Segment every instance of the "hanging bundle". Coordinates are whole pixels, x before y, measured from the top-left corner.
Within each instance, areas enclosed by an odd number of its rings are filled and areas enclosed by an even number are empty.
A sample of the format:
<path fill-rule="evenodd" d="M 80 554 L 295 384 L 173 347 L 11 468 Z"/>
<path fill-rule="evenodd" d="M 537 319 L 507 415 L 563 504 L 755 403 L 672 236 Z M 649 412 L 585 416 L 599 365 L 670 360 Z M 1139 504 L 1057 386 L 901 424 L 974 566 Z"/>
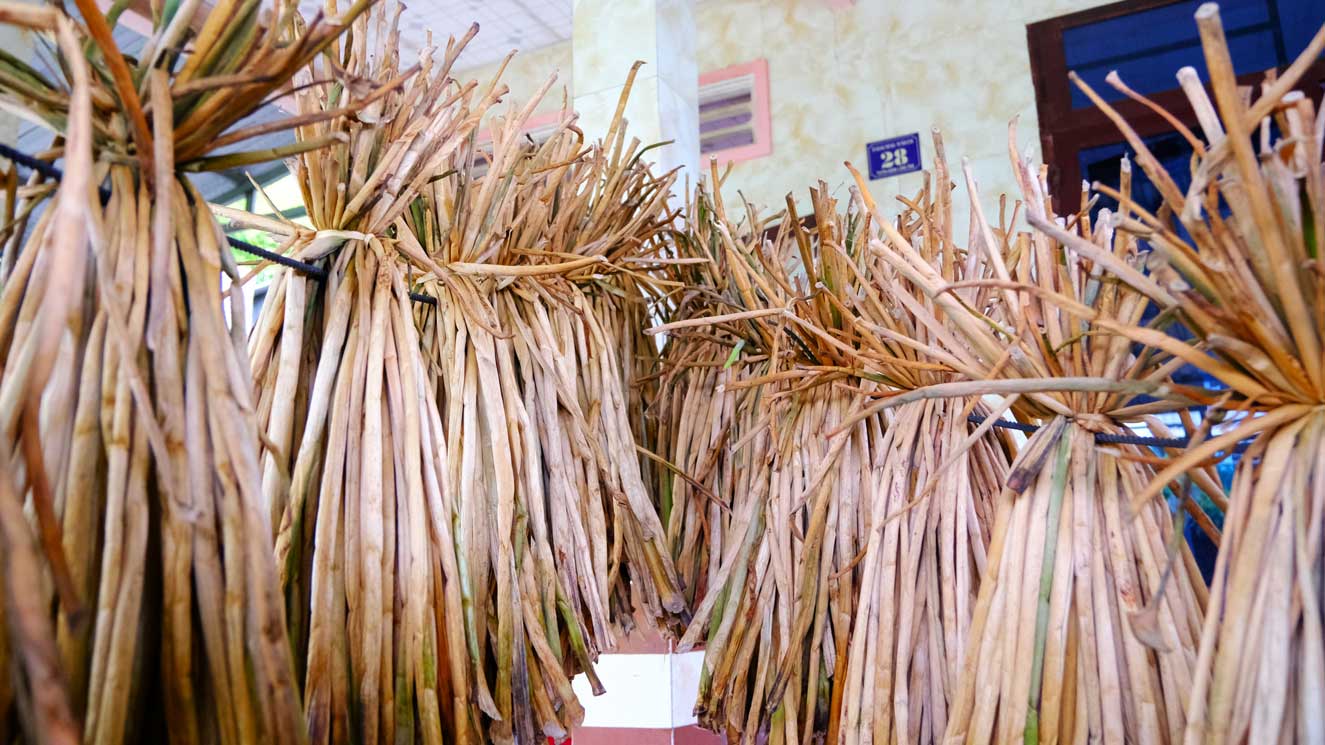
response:
<path fill-rule="evenodd" d="M 685 607 L 635 441 L 642 423 L 631 419 L 635 383 L 649 367 L 652 349 L 631 340 L 654 284 L 648 275 L 662 246 L 659 235 L 670 219 L 666 203 L 673 176 L 654 177 L 641 159 L 639 142 L 626 143 L 620 111 L 602 144 L 586 146 L 570 115 L 560 121 L 539 145 L 521 134 L 538 99 L 493 123 L 487 140 L 475 144 L 429 186 L 409 217 L 415 249 L 433 261 L 417 288 L 437 304 L 415 308 L 428 366 L 428 384 L 444 423 L 448 450 L 442 479 L 458 505 L 454 530 L 465 611 L 464 626 L 477 701 L 487 719 L 485 735 L 495 742 L 533 742 L 537 733 L 563 738 L 584 716 L 569 683 L 575 673 L 585 671 L 596 692 L 603 691 L 591 664 L 640 618 L 659 626 Z"/>
<path fill-rule="evenodd" d="M 1190 67 L 1177 74 L 1206 139 L 1178 126 L 1194 150 L 1191 187 L 1184 194 L 1118 113 L 1078 79 L 1077 83 L 1118 126 L 1163 198 L 1166 214 L 1152 215 L 1123 199 L 1119 217 L 1120 228 L 1150 241 L 1158 259 L 1150 276 L 1117 275 L 1173 314 L 1196 338 L 1185 342 L 1151 329 L 1128 326 L 1116 331 L 1137 341 L 1157 346 L 1223 382 L 1229 389 L 1219 414 L 1243 414 L 1225 430 L 1179 456 L 1136 496 L 1136 504 L 1151 504 L 1172 479 L 1255 435 L 1236 467 L 1205 621 L 1189 684 L 1185 743 L 1325 742 L 1320 706 L 1325 697 L 1325 547 L 1321 537 L 1325 518 L 1325 300 L 1325 166 L 1325 114 L 1293 87 L 1325 49 L 1325 27 L 1317 32 L 1302 55 L 1276 79 L 1268 79 L 1254 103 L 1245 98 L 1235 76 L 1217 5 L 1208 2 L 1195 12 L 1215 103 Z M 1111 74 L 1108 81 L 1121 92 L 1162 112 Z"/>
<path fill-rule="evenodd" d="M 985 219 L 969 167 L 964 168 L 974 218 L 973 243 L 993 268 L 995 279 L 950 283 L 902 233 L 883 223 L 884 238 L 869 247 L 946 313 L 948 333 L 936 338 L 950 364 L 967 380 L 917 390 L 916 397 L 982 394 L 1002 397 L 994 411 L 1011 410 L 1020 421 L 1042 425 L 1020 451 L 1001 492 L 986 565 L 947 719 L 945 741 L 990 742 L 1106 739 L 1175 742 L 1185 727 L 1196 645 L 1206 599 L 1205 585 L 1166 503 L 1135 501 L 1154 475 L 1153 456 L 1136 445 L 1099 446 L 1096 435 L 1129 435 L 1128 420 L 1209 400 L 1204 394 L 1165 384 L 1180 362 L 1149 348 L 1133 354 L 1127 339 L 1097 332 L 1118 323 L 1136 324 L 1146 307 L 1145 295 L 1100 277 L 1105 269 L 1135 275 L 1136 241 L 1114 232 L 1109 213 L 1093 225 L 1086 214 L 1076 216 L 1070 231 L 1049 211 L 1040 172 L 1013 157 L 1029 220 L 1051 232 L 1013 234 L 1002 219 L 996 231 Z M 985 306 L 973 305 L 967 293 L 979 287 L 996 289 Z M 1141 392 L 1163 397 L 1154 403 L 1132 403 Z M 1217 492 L 1209 473 L 1202 473 L 1202 486 Z M 1204 518 L 1192 501 L 1184 506 Z"/>
<path fill-rule="evenodd" d="M 841 216 L 822 183 L 812 194 L 815 228 L 802 229 L 792 200 L 775 241 L 754 214 L 740 227 L 727 222 L 719 194 L 699 189 L 691 209 L 691 229 L 684 242 L 698 264 L 677 270 L 687 287 L 668 330 L 662 437 L 681 476 L 667 480 L 669 534 L 681 572 L 695 589 L 696 617 L 681 645 L 703 638 L 707 655 L 697 709 L 707 727 L 726 730 L 732 740 L 889 742 L 891 737 L 930 740 L 941 725 L 983 567 L 996 495 L 1007 470 L 1007 444 L 986 427 L 977 434 L 967 415 L 984 410 L 976 402 L 916 400 L 891 413 L 859 413 L 867 402 L 951 377 L 951 368 L 929 352 L 935 310 L 885 265 L 864 251 L 873 221 L 859 209 Z M 898 223 L 951 278 L 966 277 L 983 263 L 955 264 L 946 226 L 951 222 L 945 191 L 925 189 Z"/>
<path fill-rule="evenodd" d="M 836 337 L 851 329 L 842 312 L 842 299 L 855 291 L 854 248 L 864 229 L 859 214 L 840 215 L 824 184 L 811 191 L 817 226 L 806 232 L 791 209 L 772 241 L 765 241 L 770 221 L 759 217 L 747 203 L 745 220 L 728 219 L 715 164 L 708 185 L 700 184 L 691 202 L 687 232 L 679 238 L 675 279 L 684 285 L 667 323 L 650 330 L 668 335 L 658 407 L 663 455 L 672 467 L 661 487 L 669 541 L 696 610 L 677 648 L 683 652 L 702 641 L 706 653 L 695 710 L 703 726 L 727 733 L 732 742 L 800 742 L 821 735 L 831 715 L 833 688 L 855 611 L 860 582 L 851 565 L 868 540 L 868 511 L 887 424 L 883 416 L 865 419 L 830 441 L 825 435 L 844 426 L 854 406 L 878 385 L 855 369 L 854 348 Z"/>
<path fill-rule="evenodd" d="M 979 397 L 908 400 L 892 409 L 874 481 L 867 523 L 871 528 L 859 562 L 860 590 L 849 644 L 843 659 L 845 672 L 834 685 L 842 691 L 829 728 L 829 741 L 839 743 L 935 742 L 941 737 L 955 699 L 980 584 L 985 571 L 997 497 L 1008 474 L 1008 455 L 1014 450 L 1004 431 L 992 428 L 1004 410 L 989 412 Z M 856 271 L 861 289 L 849 299 L 861 367 L 887 384 L 882 400 L 907 398 L 905 393 L 958 379 L 961 362 L 944 353 L 944 341 L 952 332 L 943 310 L 915 284 L 895 271 L 861 241 Z M 936 131 L 934 176 L 893 224 L 896 231 L 948 285 L 993 277 L 994 267 L 985 254 L 957 246 L 949 178 L 942 141 Z M 994 308 L 994 289 L 976 286 L 959 292 L 963 303 L 972 308 Z"/>
<path fill-rule="evenodd" d="M 213 152 L 295 124 L 291 119 L 232 129 L 283 85 L 369 4 L 361 1 L 340 17 L 300 28 L 292 1 L 264 15 L 256 2 L 182 3 L 160 14 L 136 60 L 126 58 L 111 37 L 118 4 L 107 18 L 92 0 L 77 0 L 80 21 L 71 22 L 54 9 L 2 6 L 0 19 L 54 34 L 60 63 L 42 71 L 4 54 L 0 92 L 57 136 L 55 156 L 65 156 L 66 181 L 20 251 L 16 247 L 27 225 L 18 225 L 4 259 L 0 313 L 0 391 L 5 413 L 0 445 L 0 512 L 5 560 L 5 638 L 0 643 L 0 740 L 16 703 L 27 742 L 140 741 L 299 742 L 304 728 L 261 490 L 252 388 L 244 359 L 242 302 L 223 309 L 221 274 L 238 281 L 238 268 L 205 202 L 183 173 L 259 162 L 326 143 L 318 140 L 279 150 Z M 108 185 L 108 200 L 97 200 L 96 185 Z M 32 528 L 41 537 L 39 554 L 33 549 Z"/>
<path fill-rule="evenodd" d="M 440 65 L 434 65 L 431 44 L 422 49 L 420 65 L 402 71 L 397 50 L 401 4 L 363 14 L 330 53 L 301 74 L 296 99 L 302 116 L 313 121 L 296 132 L 300 141 L 332 141 L 333 145 L 303 154 L 292 163 L 313 230 L 289 223 L 269 227 L 287 234 L 287 254 L 325 270 L 322 282 L 286 268 L 276 277 L 250 341 L 253 378 L 259 383 L 258 420 L 263 428 L 263 491 L 275 536 L 275 549 L 305 702 L 308 730 L 313 742 L 479 742 L 463 628 L 462 580 L 453 526 L 458 494 L 446 478 L 447 438 L 429 382 L 409 289 L 427 262 L 401 235 L 404 215 L 427 184 L 449 161 L 502 90 L 492 87 L 479 99 L 473 82 L 462 86 L 449 77 L 452 65 L 477 28 L 460 40 L 449 40 Z M 311 82 L 335 77 L 329 86 Z"/>

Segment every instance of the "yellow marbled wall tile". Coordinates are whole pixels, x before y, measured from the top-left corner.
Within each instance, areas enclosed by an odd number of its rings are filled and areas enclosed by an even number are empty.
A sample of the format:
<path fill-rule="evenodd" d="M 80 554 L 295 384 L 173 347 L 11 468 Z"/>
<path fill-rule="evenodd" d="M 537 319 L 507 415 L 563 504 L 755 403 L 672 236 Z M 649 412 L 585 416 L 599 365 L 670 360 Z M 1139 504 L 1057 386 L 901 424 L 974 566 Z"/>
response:
<path fill-rule="evenodd" d="M 946 0 L 930 3 L 859 0 L 849 8 L 832 10 L 825 3 L 802 0 L 740 0 L 699 4 L 700 72 L 764 57 L 769 61 L 773 140 L 772 155 L 739 164 L 726 186 L 760 204 L 780 206 L 787 191 L 795 191 L 800 202 L 807 187 L 820 177 L 835 185 L 844 174 L 843 159 L 865 168 L 865 142 L 919 131 L 924 165 L 933 164 L 930 127 L 941 127 L 951 167 L 959 168 L 962 156 L 977 164 L 991 198 L 1015 185 L 1007 158 L 1007 123 L 1020 115 L 1018 144 L 1039 143 L 1025 29 L 1027 23 L 1101 4 L 1083 0 L 1020 0 L 993 8 L 987 0 Z M 911 194 L 920 187 L 919 175 L 870 182 L 871 193 L 886 205 L 899 193 Z"/>
<path fill-rule="evenodd" d="M 629 136 L 648 144 L 660 141 L 659 82 L 657 76 L 637 76 L 623 116 L 627 122 Z M 576 96 L 575 103 L 581 126 L 587 139 L 593 141 L 602 138 L 618 104 L 625 76 L 628 70 L 623 70 L 616 87 Z"/>
<path fill-rule="evenodd" d="M 697 92 L 699 69 L 697 54 L 696 25 L 693 0 L 656 0 L 656 30 L 657 60 L 653 69 L 645 68 L 643 72 L 651 72 L 663 80 L 681 99 L 692 102 L 697 108 Z"/>
<path fill-rule="evenodd" d="M 574 0 L 574 12 L 577 18 L 586 16 L 592 19 L 592 23 L 578 22 L 574 24 L 572 39 L 573 58 L 577 82 L 576 95 L 581 96 L 617 86 L 635 61 L 641 59 L 656 66 L 649 73 L 657 75 L 657 19 L 655 2 L 633 2 L 629 0 Z"/>
<path fill-rule="evenodd" d="M 1019 114 L 1018 144 L 1040 150 L 1025 24 L 1101 4 L 1092 0 L 1016 0 L 992 9 L 988 0 L 943 0 L 927 3 L 896 0 L 860 0 L 846 9 L 833 9 L 820 0 L 706 0 L 695 5 L 695 56 L 699 73 L 764 58 L 769 61 L 773 154 L 738 164 L 726 185 L 733 198 L 738 190 L 755 203 L 779 209 L 789 191 L 805 204 L 807 188 L 823 178 L 838 196 L 845 197 L 849 180 L 841 162 L 848 159 L 864 170 L 866 142 L 919 131 L 925 167 L 932 165 L 931 126 L 942 129 L 951 166 L 958 170 L 962 156 L 972 159 L 990 201 L 1015 185 L 1007 159 L 1007 122 Z M 592 28 L 601 29 L 582 50 L 604 95 L 584 99 L 580 109 L 612 108 L 629 63 L 656 50 L 640 46 L 653 43 L 658 19 L 631 16 L 648 4 L 602 0 L 577 0 L 576 8 L 605 6 Z M 561 107 L 561 87 L 570 85 L 575 62 L 570 42 L 518 55 L 502 77 L 512 89 L 511 100 L 523 101 L 542 83 L 550 69 L 561 69 L 557 86 L 538 108 L 541 113 Z M 687 95 L 661 66 L 642 69 L 639 85 L 651 85 L 649 96 L 664 117 Z M 870 182 L 871 193 L 889 208 L 898 193 L 910 194 L 920 187 L 919 175 Z M 486 81 L 495 65 L 464 72 Z M 657 97 L 657 75 L 663 74 L 662 104 Z M 659 0 L 659 13 L 667 13 L 670 0 Z"/>
<path fill-rule="evenodd" d="M 696 5 L 698 69 L 700 73 L 747 62 L 755 58 L 765 56 L 764 28 L 766 17 L 764 0 L 710 0 Z"/>
<path fill-rule="evenodd" d="M 536 115 L 562 109 L 563 93 L 572 91 L 573 68 L 571 42 L 564 42 L 535 50 L 518 52 L 502 74 L 501 80 L 510 90 L 505 99 L 506 105 L 500 106 L 489 112 L 489 117 L 509 110 L 509 106 L 521 106 L 531 98 L 547 80 L 548 76 L 555 72 L 558 78 L 536 109 Z M 459 81 L 476 80 L 483 86 L 487 86 L 500 67 L 500 62 L 461 70 L 454 75 Z"/>
<path fill-rule="evenodd" d="M 673 143 L 649 152 L 644 158 L 650 162 L 656 163 L 663 172 L 678 166 L 687 168 L 693 182 L 695 170 L 700 166 L 699 153 L 699 136 L 697 114 L 696 84 L 692 83 L 690 91 L 680 92 L 667 80 L 658 78 L 658 104 L 660 133 Z M 633 136 L 640 136 L 632 127 L 629 133 Z M 679 183 L 684 184 L 684 175 Z"/>

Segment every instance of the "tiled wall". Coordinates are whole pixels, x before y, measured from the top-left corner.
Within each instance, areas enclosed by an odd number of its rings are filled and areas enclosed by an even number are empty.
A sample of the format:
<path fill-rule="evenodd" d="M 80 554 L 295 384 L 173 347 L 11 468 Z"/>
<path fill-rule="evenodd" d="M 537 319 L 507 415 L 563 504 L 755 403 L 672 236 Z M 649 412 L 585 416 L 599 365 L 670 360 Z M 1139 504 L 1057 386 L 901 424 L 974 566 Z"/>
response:
<path fill-rule="evenodd" d="M 806 201 L 805 189 L 822 177 L 840 197 L 845 197 L 849 177 L 841 162 L 849 160 L 864 172 L 866 142 L 919 131 L 926 168 L 933 162 L 930 127 L 941 128 L 950 165 L 956 171 L 963 156 L 970 159 L 988 210 L 997 204 L 997 194 L 1014 187 L 1008 163 L 1007 122 L 1019 114 L 1018 142 L 1039 145 L 1025 24 L 1100 4 L 1098 0 L 858 0 L 844 7 L 804 0 L 729 0 L 699 4 L 700 70 L 716 68 L 763 56 L 769 60 L 773 130 L 773 154 L 738 166 L 728 184 L 756 202 L 778 207 L 787 191 L 795 189 L 798 202 Z M 880 202 L 920 188 L 919 173 L 872 182 L 871 191 Z"/>
<path fill-rule="evenodd" d="M 536 109 L 537 115 L 562 109 L 564 91 L 568 101 L 572 91 L 572 62 L 570 41 L 557 44 L 528 52 L 519 52 L 502 73 L 502 82 L 511 90 L 506 100 L 516 106 L 522 105 L 541 88 L 551 74 L 556 73 L 556 81 Z M 463 81 L 476 80 L 485 87 L 500 67 L 500 62 L 460 71 L 454 76 Z M 500 106 L 499 111 L 509 110 L 506 106 Z"/>
<path fill-rule="evenodd" d="M 815 0 L 704 0 L 696 5 L 698 69 L 703 72 L 764 57 L 769 62 L 773 129 L 773 153 L 739 165 L 727 185 L 733 199 L 737 188 L 754 202 L 777 208 L 789 190 L 803 203 L 806 188 L 822 178 L 844 198 L 849 177 L 841 163 L 847 159 L 863 169 L 866 142 L 920 131 L 925 166 L 932 164 L 931 126 L 943 130 L 950 165 L 957 171 L 962 157 L 969 158 L 989 211 L 996 207 L 998 194 L 1014 188 L 1007 158 L 1007 122 L 1019 115 L 1018 144 L 1039 147 L 1025 24 L 1101 4 L 1100 0 L 860 0 L 849 4 Z M 567 84 L 571 65 L 570 42 L 519 56 L 504 76 L 516 96 L 527 95 L 541 83 L 547 69 L 560 68 Z M 917 174 L 872 182 L 871 190 L 877 199 L 891 201 L 897 193 L 912 193 L 921 183 Z M 633 35 L 625 31 L 598 39 L 596 43 L 630 45 Z M 560 104 L 558 95 L 542 105 L 548 110 Z"/>

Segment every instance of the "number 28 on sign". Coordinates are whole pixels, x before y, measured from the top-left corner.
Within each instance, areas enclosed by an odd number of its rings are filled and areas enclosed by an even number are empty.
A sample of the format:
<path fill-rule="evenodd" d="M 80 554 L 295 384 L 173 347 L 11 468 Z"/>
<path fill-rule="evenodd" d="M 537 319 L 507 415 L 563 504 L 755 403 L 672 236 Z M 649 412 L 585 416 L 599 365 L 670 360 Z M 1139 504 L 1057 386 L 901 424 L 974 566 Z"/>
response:
<path fill-rule="evenodd" d="M 869 178 L 873 180 L 919 171 L 922 167 L 918 132 L 906 135 L 868 143 L 866 147 L 869 167 Z"/>

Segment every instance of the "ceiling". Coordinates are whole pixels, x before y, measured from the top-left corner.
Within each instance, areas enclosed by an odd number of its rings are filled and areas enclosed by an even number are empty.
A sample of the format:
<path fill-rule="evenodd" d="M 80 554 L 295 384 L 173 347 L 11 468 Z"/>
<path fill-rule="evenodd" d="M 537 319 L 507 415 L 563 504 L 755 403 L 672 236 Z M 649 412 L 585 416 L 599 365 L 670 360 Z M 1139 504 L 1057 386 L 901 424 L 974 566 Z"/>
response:
<path fill-rule="evenodd" d="M 478 22 L 481 31 L 469 44 L 457 62 L 457 69 L 473 68 L 498 61 L 512 50 L 529 51 L 570 39 L 572 30 L 572 0 L 415 0 L 407 4 L 401 20 L 401 43 L 403 60 L 408 60 L 411 54 L 416 54 L 425 42 L 427 32 L 431 30 L 435 46 L 443 50 L 449 36 L 460 37 L 466 33 L 471 23 Z M 307 15 L 324 6 L 324 0 L 300 0 L 301 8 Z"/>

